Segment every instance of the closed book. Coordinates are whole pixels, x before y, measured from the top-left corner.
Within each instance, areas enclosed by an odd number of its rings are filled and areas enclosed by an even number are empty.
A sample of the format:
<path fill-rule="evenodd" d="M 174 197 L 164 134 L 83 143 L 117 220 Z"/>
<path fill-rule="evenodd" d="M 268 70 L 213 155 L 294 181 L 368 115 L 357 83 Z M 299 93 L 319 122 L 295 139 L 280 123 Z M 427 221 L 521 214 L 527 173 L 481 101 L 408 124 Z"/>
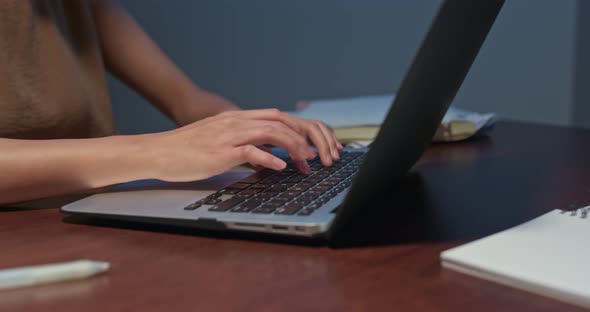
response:
<path fill-rule="evenodd" d="M 346 144 L 357 141 L 361 141 L 374 140 L 380 128 L 379 126 L 360 126 L 356 127 L 345 127 L 333 128 L 334 133 L 335 135 L 341 143 Z"/>
<path fill-rule="evenodd" d="M 346 98 L 329 99 L 309 101 L 304 109 L 296 113 L 300 117 L 308 119 L 315 119 L 322 120 L 333 129 L 337 138 L 344 144 L 360 141 L 372 141 L 376 136 L 383 121 L 393 102 L 394 95 L 375 95 Z M 443 119 L 433 139 L 436 142 L 461 141 L 484 132 L 495 123 L 495 114 L 481 114 L 464 110 L 454 107 L 450 107 Z"/>

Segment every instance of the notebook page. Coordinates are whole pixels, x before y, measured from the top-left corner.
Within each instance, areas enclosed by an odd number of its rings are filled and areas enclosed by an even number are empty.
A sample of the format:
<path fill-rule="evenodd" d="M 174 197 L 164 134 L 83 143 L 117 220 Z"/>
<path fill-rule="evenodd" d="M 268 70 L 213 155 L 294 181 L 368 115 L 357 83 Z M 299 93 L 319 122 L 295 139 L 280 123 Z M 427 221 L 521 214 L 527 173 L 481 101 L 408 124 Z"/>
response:
<path fill-rule="evenodd" d="M 567 301 L 575 300 L 577 304 L 586 304 L 590 302 L 590 271 L 587 267 L 590 263 L 590 246 L 586 243 L 590 233 L 590 216 L 582 219 L 579 211 L 575 217 L 569 212 L 563 213 L 559 210 L 555 210 L 529 222 L 490 236 L 443 252 L 441 256 L 443 263 L 447 262 L 454 266 L 465 269 L 464 273 L 471 274 L 467 271 L 473 271 L 474 275 L 485 278 L 485 275 L 491 275 L 487 278 L 498 282 Z"/>

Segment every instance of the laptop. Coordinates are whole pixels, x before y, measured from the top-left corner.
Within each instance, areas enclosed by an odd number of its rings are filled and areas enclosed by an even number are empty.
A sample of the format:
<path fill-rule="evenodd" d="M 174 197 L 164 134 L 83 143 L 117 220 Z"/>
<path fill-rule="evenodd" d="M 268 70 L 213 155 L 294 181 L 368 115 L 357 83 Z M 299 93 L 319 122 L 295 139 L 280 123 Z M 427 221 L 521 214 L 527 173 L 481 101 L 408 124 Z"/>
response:
<path fill-rule="evenodd" d="M 256 232 L 335 240 L 359 219 L 381 208 L 367 204 L 371 198 L 388 192 L 406 176 L 430 143 L 435 132 L 467 73 L 502 7 L 504 0 L 446 0 L 442 4 L 398 91 L 379 133 L 369 149 L 345 149 L 341 154 L 341 159 L 329 167 L 323 167 L 317 159 L 310 162 L 311 174 L 302 175 L 290 164 L 283 171 L 264 170 L 233 180 L 228 174 L 203 181 L 219 187 L 209 190 L 203 184 L 154 186 L 144 181 L 127 184 L 108 192 L 93 195 L 62 207 L 63 213 L 164 225 L 192 227 L 207 230 L 222 230 Z"/>

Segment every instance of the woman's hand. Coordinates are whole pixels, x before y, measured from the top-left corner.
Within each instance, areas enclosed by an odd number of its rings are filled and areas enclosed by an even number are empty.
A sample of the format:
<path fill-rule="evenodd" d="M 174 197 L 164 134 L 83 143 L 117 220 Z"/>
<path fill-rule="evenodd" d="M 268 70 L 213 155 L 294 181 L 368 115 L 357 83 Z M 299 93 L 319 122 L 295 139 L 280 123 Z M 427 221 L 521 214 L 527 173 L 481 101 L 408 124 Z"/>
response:
<path fill-rule="evenodd" d="M 275 109 L 229 111 L 213 116 L 174 130 L 156 134 L 145 135 L 148 156 L 154 161 L 154 178 L 170 181 L 188 181 L 204 179 L 224 172 L 238 165 L 246 163 L 278 170 L 284 169 L 286 164 L 283 160 L 255 146 L 271 145 L 283 148 L 302 172 L 309 173 L 308 160 L 315 158 L 319 154 L 322 163 L 326 166 L 332 165 L 333 161 L 339 159 L 339 153 L 343 148 L 326 125 L 320 121 L 310 121 L 295 117 Z M 311 148 L 310 143 L 316 147 L 317 153 Z"/>

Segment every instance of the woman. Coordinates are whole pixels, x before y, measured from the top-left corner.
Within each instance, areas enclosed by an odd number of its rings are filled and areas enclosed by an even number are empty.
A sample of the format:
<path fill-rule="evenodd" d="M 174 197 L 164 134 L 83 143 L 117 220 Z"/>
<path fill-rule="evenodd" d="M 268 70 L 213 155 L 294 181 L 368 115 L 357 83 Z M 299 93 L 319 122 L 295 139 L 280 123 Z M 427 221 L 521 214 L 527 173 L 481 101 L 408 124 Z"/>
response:
<path fill-rule="evenodd" d="M 285 167 L 285 162 L 257 146 L 269 144 L 285 148 L 302 172 L 310 171 L 306 161 L 319 155 L 323 164 L 329 167 L 338 157 L 342 146 L 322 122 L 299 119 L 274 109 L 242 111 L 228 100 L 199 88 L 169 60 L 120 5 L 113 1 L 103 0 L 74 1 L 42 0 L 5 0 L 0 2 L 0 130 L 0 204 L 10 203 L 87 190 L 138 179 L 159 179 L 169 181 L 186 181 L 203 179 L 223 172 L 238 164 L 247 163 L 279 170 Z M 139 92 L 179 125 L 179 129 L 158 133 L 129 136 L 115 135 L 105 75 L 105 68 Z M 317 153 L 308 144 L 316 145 Z"/>

